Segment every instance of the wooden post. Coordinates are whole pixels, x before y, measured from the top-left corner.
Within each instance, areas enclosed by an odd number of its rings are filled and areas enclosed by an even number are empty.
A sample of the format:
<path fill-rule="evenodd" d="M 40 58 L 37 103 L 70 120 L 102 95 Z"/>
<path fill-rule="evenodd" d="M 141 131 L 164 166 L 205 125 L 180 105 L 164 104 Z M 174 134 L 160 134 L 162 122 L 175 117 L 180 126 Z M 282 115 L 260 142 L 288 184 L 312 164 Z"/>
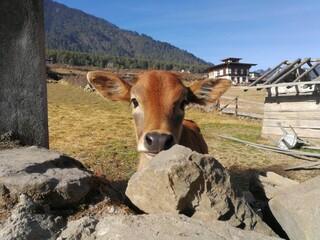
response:
<path fill-rule="evenodd" d="M 235 100 L 235 115 L 238 116 L 238 97 L 236 97 Z"/>
<path fill-rule="evenodd" d="M 296 66 L 294 67 L 286 73 L 283 75 L 278 79 L 271 84 L 275 84 L 281 82 L 285 77 L 289 76 L 289 74 L 298 69 L 303 65 L 311 60 L 309 59 L 311 58 L 307 58 L 305 59 L 300 63 Z"/>
<path fill-rule="evenodd" d="M 285 60 L 272 69 L 263 74 L 263 75 L 250 84 L 248 87 L 253 86 L 261 80 L 266 77 L 274 71 L 279 68 L 279 67 L 287 62 L 287 60 Z M 249 89 L 244 89 L 244 91 L 246 91 Z"/>
<path fill-rule="evenodd" d="M 306 75 L 313 70 L 320 64 L 319 62 L 314 64 L 313 67 L 308 61 L 308 65 L 310 66 L 311 65 L 311 66 L 308 70 L 303 73 L 292 82 L 297 82 Z"/>
<path fill-rule="evenodd" d="M 318 78 L 319 76 L 319 74 L 315 68 L 315 66 L 314 68 L 310 62 L 308 62 L 308 64 L 310 67 L 310 69 L 311 67 L 314 73 L 315 73 Z M 317 66 L 319 63 L 318 61 Z"/>
<path fill-rule="evenodd" d="M 262 85 L 266 85 L 273 82 L 276 79 L 280 77 L 284 74 L 286 73 L 293 68 L 295 64 L 300 62 L 301 60 L 299 57 L 298 59 L 291 63 L 285 68 L 281 71 L 270 78 Z"/>

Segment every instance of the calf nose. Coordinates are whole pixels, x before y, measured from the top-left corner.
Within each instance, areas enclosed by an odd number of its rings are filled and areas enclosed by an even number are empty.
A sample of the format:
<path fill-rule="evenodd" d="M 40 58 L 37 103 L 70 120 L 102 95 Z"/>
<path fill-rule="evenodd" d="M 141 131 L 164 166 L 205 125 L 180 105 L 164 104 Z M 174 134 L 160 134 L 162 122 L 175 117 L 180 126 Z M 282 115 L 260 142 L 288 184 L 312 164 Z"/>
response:
<path fill-rule="evenodd" d="M 145 145 L 148 151 L 149 152 L 153 153 L 157 153 L 163 150 L 166 150 L 170 148 L 174 145 L 174 138 L 172 134 L 166 134 L 154 132 L 150 132 L 145 135 Z"/>

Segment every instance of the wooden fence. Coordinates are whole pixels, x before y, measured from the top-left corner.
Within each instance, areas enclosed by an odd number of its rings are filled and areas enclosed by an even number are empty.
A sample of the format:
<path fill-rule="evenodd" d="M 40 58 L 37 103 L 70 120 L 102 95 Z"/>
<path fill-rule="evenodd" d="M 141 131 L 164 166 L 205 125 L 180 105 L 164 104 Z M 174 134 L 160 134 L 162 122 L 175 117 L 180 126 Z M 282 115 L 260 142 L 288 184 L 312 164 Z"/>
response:
<path fill-rule="evenodd" d="M 264 105 L 263 103 L 255 101 L 250 100 L 240 99 L 237 97 L 232 97 L 222 96 L 220 99 L 218 110 L 224 113 L 239 116 L 250 117 L 259 119 L 263 119 Z"/>

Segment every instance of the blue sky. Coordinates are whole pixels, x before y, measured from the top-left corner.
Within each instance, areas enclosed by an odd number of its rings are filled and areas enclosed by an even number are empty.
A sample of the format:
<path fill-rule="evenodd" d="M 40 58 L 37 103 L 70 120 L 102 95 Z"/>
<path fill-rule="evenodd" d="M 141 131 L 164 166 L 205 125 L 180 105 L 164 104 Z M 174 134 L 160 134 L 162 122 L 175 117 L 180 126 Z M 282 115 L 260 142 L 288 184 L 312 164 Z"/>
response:
<path fill-rule="evenodd" d="M 204 60 L 217 64 L 224 58 L 231 57 L 239 57 L 244 62 L 259 64 L 251 69 L 265 69 L 276 65 L 284 60 L 293 60 L 307 57 L 320 58 L 320 0 L 203 0 L 161 0 L 155 1 L 149 0 L 57 0 L 55 1 L 104 19 L 123 29 L 134 31 L 148 35 L 157 40 L 169 43 L 179 48 L 187 51 Z"/>

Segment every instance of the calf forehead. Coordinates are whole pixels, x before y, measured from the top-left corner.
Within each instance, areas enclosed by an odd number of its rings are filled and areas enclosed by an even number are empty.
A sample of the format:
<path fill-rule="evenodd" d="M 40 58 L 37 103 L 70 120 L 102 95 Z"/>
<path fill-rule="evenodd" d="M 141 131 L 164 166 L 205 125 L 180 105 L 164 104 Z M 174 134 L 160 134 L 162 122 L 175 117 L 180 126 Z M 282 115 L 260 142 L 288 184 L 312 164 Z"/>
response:
<path fill-rule="evenodd" d="M 168 102 L 176 101 L 184 95 L 187 91 L 177 75 L 169 72 L 159 71 L 150 71 L 152 72 L 147 72 L 139 76 L 137 82 L 133 85 L 132 90 L 132 95 L 137 95 L 141 98 L 150 101 L 153 99 L 159 101 L 159 100 L 163 101 Z"/>

